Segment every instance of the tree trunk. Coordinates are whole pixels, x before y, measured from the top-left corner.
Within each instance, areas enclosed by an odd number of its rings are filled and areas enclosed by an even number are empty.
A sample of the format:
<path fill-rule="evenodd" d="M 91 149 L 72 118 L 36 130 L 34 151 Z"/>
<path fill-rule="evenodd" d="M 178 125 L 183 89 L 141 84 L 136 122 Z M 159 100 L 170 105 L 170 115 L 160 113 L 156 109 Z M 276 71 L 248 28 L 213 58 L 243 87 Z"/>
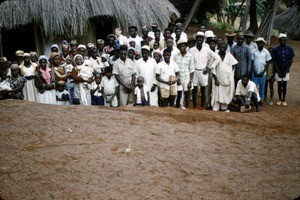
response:
<path fill-rule="evenodd" d="M 250 30 L 255 34 L 257 32 L 258 28 L 257 18 L 256 5 L 256 0 L 251 0 L 249 13 L 250 15 L 250 25 L 249 30 Z"/>

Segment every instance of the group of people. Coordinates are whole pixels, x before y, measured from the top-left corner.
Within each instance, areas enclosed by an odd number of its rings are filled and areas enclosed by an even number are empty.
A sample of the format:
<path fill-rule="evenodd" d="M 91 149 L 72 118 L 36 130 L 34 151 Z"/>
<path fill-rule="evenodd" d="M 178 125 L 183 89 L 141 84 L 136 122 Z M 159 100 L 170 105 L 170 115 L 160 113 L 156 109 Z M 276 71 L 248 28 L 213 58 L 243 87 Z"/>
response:
<path fill-rule="evenodd" d="M 52 44 L 50 56 L 43 55 L 37 56 L 36 52 L 25 53 L 21 50 L 16 51 L 16 62 L 8 62 L 5 57 L 0 58 L 0 99 L 10 98 L 27 100 L 47 104 L 70 105 L 92 105 L 116 107 L 128 105 L 188 108 L 191 99 L 194 109 L 198 109 L 197 95 L 200 96 L 200 110 L 211 109 L 215 111 L 222 111 L 229 112 L 229 104 L 240 105 L 241 112 L 251 110 L 251 105 L 255 105 L 257 113 L 266 100 L 269 85 L 270 95 L 269 104 L 273 105 L 274 95 L 273 82 L 278 81 L 278 98 L 277 105 L 288 106 L 286 101 L 287 83 L 289 79 L 289 71 L 293 61 L 294 53 L 292 48 L 286 44 L 287 36 L 281 32 L 279 36 L 279 45 L 275 48 L 270 47 L 265 49 L 266 42 L 262 37 L 255 38 L 250 30 L 243 33 L 238 33 L 231 31 L 225 33 L 227 41 L 222 37 L 216 37 L 212 31 L 206 29 L 205 25 L 201 25 L 198 32 L 189 38 L 186 33 L 182 31 L 182 23 L 171 23 L 162 33 L 158 28 L 158 24 L 152 23 L 150 31 L 147 26 L 142 27 L 142 37 L 138 36 L 138 29 L 135 25 L 128 28 L 129 37 L 123 36 L 121 28 L 116 28 L 114 34 L 109 34 L 106 39 L 97 39 L 96 43 L 78 44 L 76 40 L 63 41 L 60 47 L 56 44 Z"/>

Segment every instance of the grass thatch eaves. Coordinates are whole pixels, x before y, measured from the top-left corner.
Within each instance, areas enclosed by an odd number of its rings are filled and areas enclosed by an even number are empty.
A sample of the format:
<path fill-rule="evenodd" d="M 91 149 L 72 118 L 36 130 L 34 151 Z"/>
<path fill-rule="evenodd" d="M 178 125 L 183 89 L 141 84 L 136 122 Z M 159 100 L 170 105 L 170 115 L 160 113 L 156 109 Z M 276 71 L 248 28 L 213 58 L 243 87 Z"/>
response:
<path fill-rule="evenodd" d="M 276 29 L 280 31 L 281 32 L 286 32 L 291 34 L 295 36 L 300 36 L 300 12 L 298 7 L 296 6 L 289 8 L 277 16 L 276 17 L 274 21 L 274 29 Z"/>
<path fill-rule="evenodd" d="M 37 27 L 42 29 L 46 37 L 51 38 L 62 35 L 71 37 L 76 36 L 81 36 L 86 34 L 90 19 L 95 18 L 100 16 L 105 17 L 112 17 L 121 28 L 126 29 L 132 25 L 139 27 L 146 25 L 148 26 L 153 22 L 158 23 L 160 27 L 166 27 L 170 20 L 173 18 L 179 17 L 180 15 L 176 8 L 167 0 L 15 0 L 3 2 L 0 6 L 0 28 L 4 28 L 9 30 L 24 25 L 31 23 L 38 25 Z"/>

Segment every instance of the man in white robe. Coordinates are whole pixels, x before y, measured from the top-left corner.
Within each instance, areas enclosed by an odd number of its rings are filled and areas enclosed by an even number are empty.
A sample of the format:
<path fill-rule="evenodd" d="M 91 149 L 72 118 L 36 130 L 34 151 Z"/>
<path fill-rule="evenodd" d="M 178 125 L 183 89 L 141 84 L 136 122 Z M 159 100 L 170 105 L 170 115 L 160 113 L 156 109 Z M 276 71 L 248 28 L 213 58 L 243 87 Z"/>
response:
<path fill-rule="evenodd" d="M 157 65 L 156 61 L 153 58 L 149 57 L 150 53 L 150 47 L 145 45 L 145 46 L 142 47 L 142 58 L 141 58 L 136 62 L 137 70 L 137 77 L 143 76 L 145 82 L 144 83 L 149 89 L 150 87 L 150 106 L 158 106 L 158 91 L 156 78 L 156 74 L 155 72 Z"/>
<path fill-rule="evenodd" d="M 212 96 L 211 105 L 213 106 L 213 110 L 215 111 L 219 111 L 221 107 L 222 112 L 223 111 L 229 112 L 228 107 L 228 105 L 231 101 L 234 95 L 235 86 L 234 83 L 234 70 L 233 66 L 237 64 L 237 60 L 229 53 L 226 53 L 227 48 L 227 44 L 224 42 L 220 44 L 220 50 L 218 54 L 219 61 L 215 68 L 212 69 L 213 78 L 212 81 Z"/>

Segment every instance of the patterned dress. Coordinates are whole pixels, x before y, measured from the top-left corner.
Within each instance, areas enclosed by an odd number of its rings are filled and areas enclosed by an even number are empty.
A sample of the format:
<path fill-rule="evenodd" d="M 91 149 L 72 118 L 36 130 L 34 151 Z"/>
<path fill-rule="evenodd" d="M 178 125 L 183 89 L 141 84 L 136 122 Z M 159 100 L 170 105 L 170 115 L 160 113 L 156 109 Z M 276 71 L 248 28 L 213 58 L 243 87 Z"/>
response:
<path fill-rule="evenodd" d="M 10 84 L 11 89 L 13 90 L 20 87 L 20 83 L 22 82 L 26 82 L 26 79 L 24 77 L 20 76 L 16 77 L 18 78 L 13 78 L 12 75 L 8 80 L 8 81 Z M 14 99 L 21 99 L 23 100 L 24 98 L 23 91 L 22 89 L 18 91 L 16 91 L 11 93 L 11 97 Z"/>

